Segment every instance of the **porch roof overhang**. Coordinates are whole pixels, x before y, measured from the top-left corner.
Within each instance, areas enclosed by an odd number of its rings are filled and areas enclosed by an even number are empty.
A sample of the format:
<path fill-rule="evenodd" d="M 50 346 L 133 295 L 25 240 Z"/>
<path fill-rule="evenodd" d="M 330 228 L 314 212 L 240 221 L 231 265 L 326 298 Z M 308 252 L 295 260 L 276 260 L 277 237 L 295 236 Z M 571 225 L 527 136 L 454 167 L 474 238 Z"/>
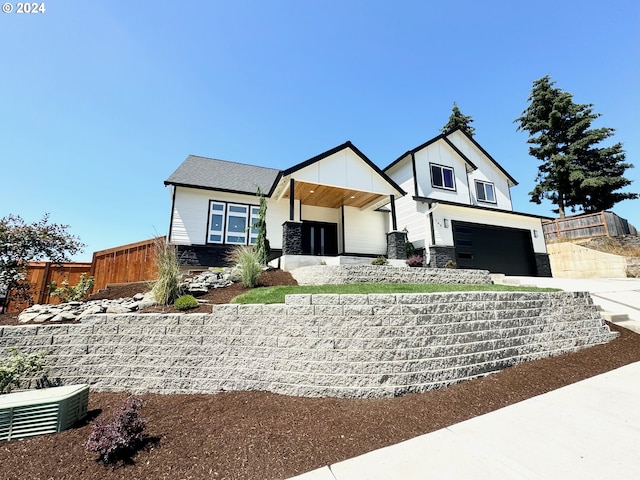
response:
<path fill-rule="evenodd" d="M 295 184 L 294 191 L 294 199 L 300 201 L 302 205 L 322 207 L 335 209 L 345 206 L 361 209 L 377 209 L 391 202 L 389 194 L 380 193 L 327 185 L 294 179 Z M 290 199 L 291 194 L 290 189 L 290 178 L 286 178 L 280 185 L 280 193 L 279 197 Z M 400 196 L 402 192 L 396 192 L 396 196 Z"/>

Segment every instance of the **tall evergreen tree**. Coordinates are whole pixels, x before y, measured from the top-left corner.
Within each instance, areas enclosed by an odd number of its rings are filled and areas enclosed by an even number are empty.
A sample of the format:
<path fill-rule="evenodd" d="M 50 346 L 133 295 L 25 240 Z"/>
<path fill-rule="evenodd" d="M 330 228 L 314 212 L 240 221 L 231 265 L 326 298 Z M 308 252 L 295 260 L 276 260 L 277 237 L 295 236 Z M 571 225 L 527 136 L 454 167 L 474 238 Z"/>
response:
<path fill-rule="evenodd" d="M 568 208 L 574 211 L 578 208 L 588 212 L 609 209 L 620 200 L 637 198 L 636 194 L 615 191 L 629 185 L 630 181 L 623 176 L 625 170 L 634 166 L 624 162 L 625 155 L 620 142 L 611 147 L 599 147 L 600 142 L 612 136 L 615 129 L 607 128 L 591 129 L 591 123 L 601 115 L 593 112 L 592 104 L 574 104 L 573 95 L 556 88 L 548 75 L 535 81 L 528 100 L 530 104 L 515 121 L 519 123 L 517 130 L 529 131 L 529 154 L 540 161 L 535 187 L 530 193 L 531 201 L 540 204 L 543 199 L 548 199 L 554 204 L 560 217 L 564 217 Z"/>
<path fill-rule="evenodd" d="M 447 122 L 441 129 L 441 133 L 445 134 L 458 127 L 470 136 L 473 136 L 475 132 L 475 128 L 470 125 L 473 121 L 473 117 L 462 114 L 456 102 L 453 103 L 452 112 Z"/>

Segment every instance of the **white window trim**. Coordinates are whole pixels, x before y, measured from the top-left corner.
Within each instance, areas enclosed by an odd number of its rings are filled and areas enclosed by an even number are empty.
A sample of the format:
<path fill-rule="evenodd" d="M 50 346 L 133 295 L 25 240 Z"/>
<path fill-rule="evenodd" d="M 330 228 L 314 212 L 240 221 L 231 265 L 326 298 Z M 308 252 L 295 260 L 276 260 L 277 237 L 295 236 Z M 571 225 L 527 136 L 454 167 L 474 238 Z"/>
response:
<path fill-rule="evenodd" d="M 491 182 L 480 180 L 475 180 L 476 190 L 475 192 L 478 202 L 486 203 L 495 204 L 497 203 L 495 191 L 495 185 Z M 486 199 L 487 196 L 487 191 L 486 186 L 490 184 L 493 194 L 493 200 Z M 478 185 L 481 185 L 485 198 L 485 199 L 481 199 L 478 193 Z"/>
<path fill-rule="evenodd" d="M 225 228 L 226 222 L 226 203 L 222 202 L 214 201 L 210 201 L 209 210 L 209 221 L 207 239 L 207 243 L 222 244 L 224 243 Z M 214 213 L 222 215 L 222 219 L 221 224 L 219 230 L 213 230 L 211 222 L 211 218 Z M 220 241 L 211 240 L 211 235 L 220 235 Z M 213 205 L 218 205 L 222 206 L 222 210 L 213 211 Z"/>
<path fill-rule="evenodd" d="M 251 232 L 251 226 L 260 218 L 258 213 L 259 205 L 210 200 L 209 205 L 209 212 L 207 236 L 207 244 L 230 245 L 254 245 L 257 239 L 257 233 Z M 237 217 L 244 218 L 245 228 L 242 232 L 229 231 L 230 221 L 231 217 Z M 211 217 L 214 213 L 222 215 L 221 230 L 212 230 Z M 233 241 L 229 241 L 228 236 L 244 237 L 244 241 L 240 242 Z M 245 209 L 245 213 L 239 212 L 230 212 L 231 207 L 240 207 Z M 222 206 L 222 210 L 212 211 L 213 205 L 218 205 Z M 220 235 L 220 241 L 211 240 L 211 235 Z"/>
<path fill-rule="evenodd" d="M 248 238 L 248 231 L 247 231 L 249 212 L 249 205 L 245 204 L 227 203 L 227 212 L 225 234 L 225 243 L 232 245 L 246 245 Z M 244 218 L 244 228 L 242 232 L 234 232 L 229 229 L 232 217 L 240 218 Z M 232 207 L 238 207 L 246 209 L 243 216 L 240 212 L 232 212 L 230 211 Z M 230 241 L 228 237 L 243 237 L 244 241 Z"/>
<path fill-rule="evenodd" d="M 436 188 L 451 191 L 456 191 L 455 173 L 454 168 L 449 166 L 431 163 L 429 165 L 429 173 L 431 180 L 431 184 L 433 188 Z M 439 168 L 441 172 L 441 176 L 444 185 L 439 185 L 435 184 L 432 172 L 433 167 Z M 453 183 L 453 187 L 449 187 L 444 184 L 445 182 L 444 169 L 450 170 Z"/>

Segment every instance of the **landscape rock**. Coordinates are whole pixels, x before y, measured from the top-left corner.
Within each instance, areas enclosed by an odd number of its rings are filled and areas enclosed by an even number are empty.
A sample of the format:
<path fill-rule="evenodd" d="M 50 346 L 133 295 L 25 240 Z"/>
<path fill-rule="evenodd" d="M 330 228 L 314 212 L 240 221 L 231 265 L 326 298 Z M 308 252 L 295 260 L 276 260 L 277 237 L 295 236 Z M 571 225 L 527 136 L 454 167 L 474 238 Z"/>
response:
<path fill-rule="evenodd" d="M 76 321 L 90 315 L 105 313 L 113 313 L 118 314 L 134 312 L 146 309 L 157 304 L 152 291 L 136 293 L 132 298 L 123 298 L 112 300 L 92 300 L 84 302 L 74 301 L 58 305 L 44 304 L 36 304 L 22 311 L 17 319 L 21 323 L 37 323 L 71 321 Z M 240 277 L 239 269 L 235 268 L 235 274 L 231 273 L 233 269 L 226 268 L 214 271 L 205 271 L 191 278 L 185 279 L 179 286 L 181 292 L 197 296 L 205 294 L 211 289 L 225 287 L 233 284 L 232 277 Z"/>

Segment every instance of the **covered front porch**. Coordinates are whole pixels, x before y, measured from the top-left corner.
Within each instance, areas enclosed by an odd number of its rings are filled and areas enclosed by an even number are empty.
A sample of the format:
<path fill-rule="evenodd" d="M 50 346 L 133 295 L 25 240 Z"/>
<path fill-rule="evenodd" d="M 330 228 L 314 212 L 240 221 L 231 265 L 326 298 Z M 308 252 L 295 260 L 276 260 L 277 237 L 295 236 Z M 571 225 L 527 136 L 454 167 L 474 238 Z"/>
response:
<path fill-rule="evenodd" d="M 379 256 L 387 256 L 392 259 L 405 258 L 404 250 L 405 234 L 397 231 L 395 198 L 404 195 L 404 191 L 382 172 L 349 142 L 283 172 L 272 197 L 277 203 L 288 203 L 288 215 L 282 226 L 282 259 L 280 265 L 302 264 L 306 265 L 333 262 L 363 263 L 362 257 L 367 257 L 366 263 Z M 398 248 L 398 237 L 402 239 L 401 252 Z M 305 260 L 290 257 L 310 257 Z"/>

